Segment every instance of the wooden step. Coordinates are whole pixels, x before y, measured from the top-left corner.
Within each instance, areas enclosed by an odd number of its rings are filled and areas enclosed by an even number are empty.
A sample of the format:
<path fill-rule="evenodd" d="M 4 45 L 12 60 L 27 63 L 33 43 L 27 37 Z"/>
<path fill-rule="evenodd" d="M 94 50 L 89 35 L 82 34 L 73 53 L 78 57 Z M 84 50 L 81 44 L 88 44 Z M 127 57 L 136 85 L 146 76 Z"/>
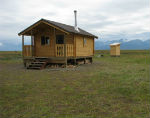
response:
<path fill-rule="evenodd" d="M 41 67 L 43 65 L 39 64 L 30 64 L 29 67 Z"/>
<path fill-rule="evenodd" d="M 35 59 L 48 59 L 48 57 L 35 57 Z"/>
<path fill-rule="evenodd" d="M 30 64 L 44 64 L 46 62 L 33 62 Z"/>
<path fill-rule="evenodd" d="M 42 68 L 40 67 L 27 67 L 27 69 L 36 69 L 40 70 Z"/>
<path fill-rule="evenodd" d="M 47 61 L 43 62 L 45 61 L 42 62 L 38 61 L 34 62 L 33 62 L 26 68 L 29 69 L 44 69 L 47 64 Z"/>

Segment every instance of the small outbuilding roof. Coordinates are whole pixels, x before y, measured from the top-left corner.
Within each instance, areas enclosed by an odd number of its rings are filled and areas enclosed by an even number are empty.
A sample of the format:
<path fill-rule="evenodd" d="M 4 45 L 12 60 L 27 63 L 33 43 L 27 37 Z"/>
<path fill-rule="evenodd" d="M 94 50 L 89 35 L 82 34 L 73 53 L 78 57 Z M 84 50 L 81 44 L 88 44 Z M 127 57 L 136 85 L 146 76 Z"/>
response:
<path fill-rule="evenodd" d="M 23 35 L 25 32 L 30 30 L 31 28 L 32 30 L 32 26 L 33 27 L 39 23 L 42 22 L 48 24 L 52 26 L 54 26 L 66 32 L 71 33 L 79 34 L 89 36 L 96 38 L 98 38 L 98 37 L 80 28 L 79 29 L 78 27 L 79 31 L 75 30 L 74 26 L 64 24 L 53 21 L 48 20 L 44 19 L 42 19 L 40 20 L 27 28 L 19 33 L 17 34 L 19 35 Z"/>
<path fill-rule="evenodd" d="M 110 46 L 116 46 L 121 44 L 119 43 L 114 43 L 110 44 Z"/>

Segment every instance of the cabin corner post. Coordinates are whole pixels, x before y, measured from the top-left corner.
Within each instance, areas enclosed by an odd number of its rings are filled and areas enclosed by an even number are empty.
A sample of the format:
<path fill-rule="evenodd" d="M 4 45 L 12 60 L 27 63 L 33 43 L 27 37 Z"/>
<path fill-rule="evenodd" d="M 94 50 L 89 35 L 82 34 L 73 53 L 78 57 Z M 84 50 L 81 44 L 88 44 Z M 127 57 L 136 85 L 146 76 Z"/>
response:
<path fill-rule="evenodd" d="M 73 49 L 74 48 L 73 50 L 74 52 L 73 51 L 74 55 L 73 53 L 74 59 L 74 65 L 76 65 L 76 38 L 74 33 L 73 35 L 74 45 Z"/>
<path fill-rule="evenodd" d="M 56 58 L 56 31 L 54 27 L 54 40 L 53 38 L 54 42 L 53 40 L 54 50 L 54 55 Z"/>
<path fill-rule="evenodd" d="M 24 67 L 26 67 L 26 63 L 24 59 L 24 35 L 22 35 L 22 55 Z"/>
<path fill-rule="evenodd" d="M 67 67 L 67 61 L 66 48 L 66 34 L 64 34 L 64 53 L 65 63 L 65 67 Z"/>
<path fill-rule="evenodd" d="M 34 37 L 32 31 L 31 32 L 31 51 L 33 57 L 34 55 Z"/>
<path fill-rule="evenodd" d="M 24 35 L 22 35 L 22 56 L 24 59 Z"/>

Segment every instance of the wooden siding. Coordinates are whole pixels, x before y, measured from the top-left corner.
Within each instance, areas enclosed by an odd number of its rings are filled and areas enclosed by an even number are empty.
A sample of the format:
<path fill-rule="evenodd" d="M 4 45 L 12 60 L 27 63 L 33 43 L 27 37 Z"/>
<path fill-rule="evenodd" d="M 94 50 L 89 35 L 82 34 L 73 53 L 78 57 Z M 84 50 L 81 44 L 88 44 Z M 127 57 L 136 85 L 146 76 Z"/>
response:
<path fill-rule="evenodd" d="M 39 30 L 39 32 L 33 36 L 36 36 L 34 37 L 35 41 L 35 56 L 40 57 L 50 57 L 55 55 L 54 52 L 55 48 L 53 44 L 54 44 L 54 28 L 48 27 L 50 28 L 47 28 L 43 30 Z M 48 36 L 50 39 L 49 45 L 41 45 L 41 36 Z"/>
<path fill-rule="evenodd" d="M 120 45 L 115 45 L 117 46 L 110 46 L 110 55 L 113 56 L 120 56 Z"/>
<path fill-rule="evenodd" d="M 67 34 L 69 35 L 65 35 L 66 40 L 66 44 L 73 44 L 74 43 L 73 38 L 73 34 Z M 64 35 L 64 33 L 58 30 L 56 30 L 56 35 L 60 35 L 58 34 Z"/>
<path fill-rule="evenodd" d="M 60 34 L 64 35 L 64 33 L 63 32 L 58 30 L 54 30 L 54 28 L 49 26 L 47 26 L 43 24 L 42 25 L 36 33 L 35 35 L 34 33 L 35 48 L 35 52 L 34 50 L 35 56 L 40 57 L 53 57 L 57 56 L 56 53 L 57 53 L 56 50 L 56 39 L 55 41 L 56 36 L 54 35 L 58 35 Z M 50 44 L 48 45 L 41 45 L 41 36 L 46 36 L 50 37 Z M 73 44 L 74 42 L 73 38 L 73 34 L 67 34 L 69 35 L 65 35 L 66 40 L 66 44 Z M 70 54 L 70 56 L 74 55 L 69 53 L 71 52 L 67 52 L 69 57 Z M 70 47 L 67 47 L 67 49 L 70 49 Z M 72 51 L 71 51 L 72 53 L 74 52 Z M 44 28 L 41 28 L 42 27 Z"/>
<path fill-rule="evenodd" d="M 75 35 L 76 47 L 76 56 L 93 56 L 94 54 L 94 40 L 93 42 L 94 39 L 90 37 L 86 37 L 78 35 Z M 86 39 L 86 43 L 84 46 L 84 37 Z"/>
<path fill-rule="evenodd" d="M 73 34 L 72 33 L 66 34 L 63 32 L 59 30 L 45 24 L 41 24 L 39 25 L 33 29 L 34 33 L 33 36 L 34 34 L 34 56 L 39 57 L 54 57 L 58 56 L 57 53 L 58 53 L 56 49 L 57 49 L 56 45 L 56 35 L 64 35 L 66 42 L 66 56 L 82 57 L 85 56 L 93 56 L 94 54 L 94 38 L 92 37 L 85 36 L 81 35 Z M 48 36 L 50 39 L 50 41 L 48 45 L 41 45 L 41 36 Z M 84 46 L 84 37 L 86 39 L 86 43 Z M 63 48 L 64 50 L 64 47 Z"/>
<path fill-rule="evenodd" d="M 30 45 L 24 45 L 23 48 L 23 56 L 26 57 L 32 57 L 32 46 Z"/>

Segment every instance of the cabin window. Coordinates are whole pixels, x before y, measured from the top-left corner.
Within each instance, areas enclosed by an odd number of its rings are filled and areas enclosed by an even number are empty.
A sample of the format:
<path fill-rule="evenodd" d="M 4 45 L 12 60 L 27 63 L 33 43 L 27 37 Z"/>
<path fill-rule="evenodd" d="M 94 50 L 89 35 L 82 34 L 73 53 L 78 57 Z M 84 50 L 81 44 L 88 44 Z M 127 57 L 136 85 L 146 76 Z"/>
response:
<path fill-rule="evenodd" d="M 49 45 L 50 43 L 50 38 L 46 36 L 41 36 L 41 45 Z"/>
<path fill-rule="evenodd" d="M 83 38 L 83 45 L 84 47 L 87 43 L 87 40 L 84 36 Z"/>
<path fill-rule="evenodd" d="M 64 35 L 56 35 L 56 44 L 64 44 Z"/>

